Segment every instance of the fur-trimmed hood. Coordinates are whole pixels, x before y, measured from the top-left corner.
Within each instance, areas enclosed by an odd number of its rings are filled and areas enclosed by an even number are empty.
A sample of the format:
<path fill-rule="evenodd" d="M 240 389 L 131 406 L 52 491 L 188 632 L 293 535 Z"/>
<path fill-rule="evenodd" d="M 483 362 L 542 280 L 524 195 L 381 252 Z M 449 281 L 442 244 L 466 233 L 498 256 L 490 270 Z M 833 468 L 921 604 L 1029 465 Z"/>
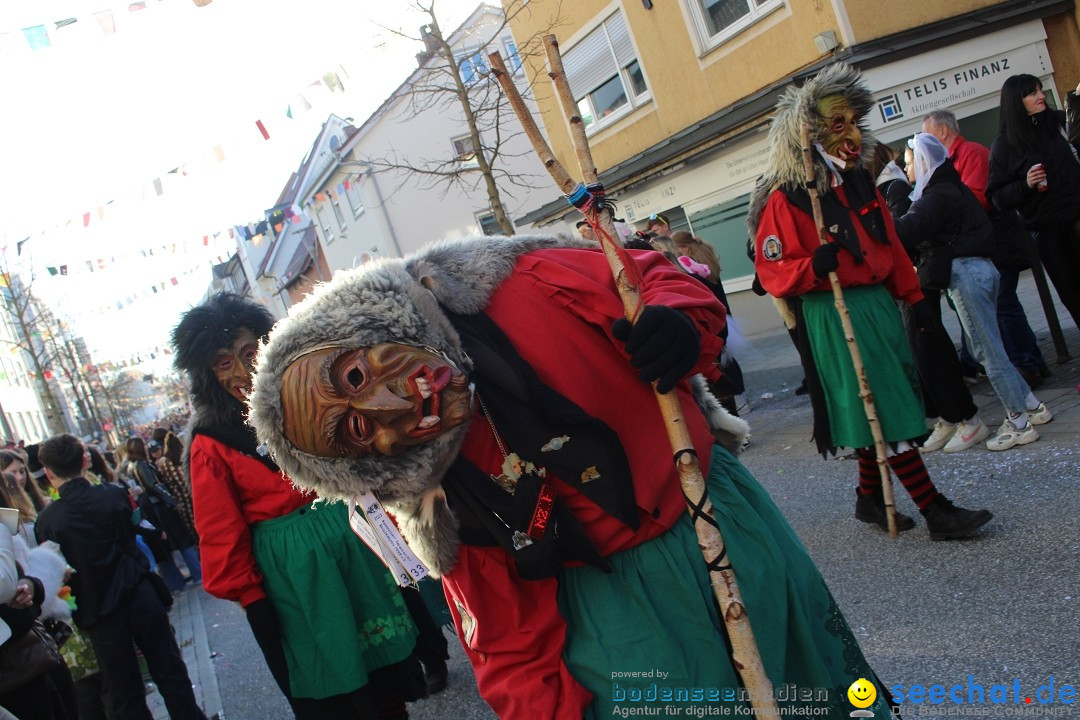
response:
<path fill-rule="evenodd" d="M 462 350 L 460 338 L 442 308 L 464 315 L 483 311 L 497 287 L 509 276 L 520 256 L 533 250 L 558 247 L 595 247 L 595 243 L 538 236 L 519 236 L 511 238 L 488 237 L 439 242 L 405 259 L 384 259 L 337 275 L 292 309 L 288 318 L 279 322 L 259 352 L 250 403 L 249 421 L 280 467 L 301 488 L 314 490 L 322 497 L 339 499 L 374 489 L 395 513 L 412 548 L 436 574 L 451 569 L 457 553 L 457 524 L 438 485 L 460 450 L 468 430 L 468 423 L 393 457 L 336 458 L 315 456 L 298 450 L 285 436 L 281 398 L 282 375 L 297 356 L 325 346 L 371 347 L 385 341 L 432 347 L 467 372 L 472 365 Z M 727 414 L 707 391 L 703 378 L 696 377 L 692 384 L 697 402 L 718 434 L 727 438 L 727 445 L 737 451 L 744 445 L 750 431 L 745 422 Z"/>
<path fill-rule="evenodd" d="M 299 355 L 324 345 L 373 346 L 386 341 L 434 348 L 463 370 L 471 369 L 459 337 L 439 305 L 459 314 L 473 314 L 483 309 L 500 283 L 509 275 L 520 255 L 538 249 L 566 244 L 552 237 L 519 236 L 511 238 L 489 237 L 440 242 L 410 257 L 379 260 L 356 269 L 337 273 L 331 281 L 318 286 L 310 296 L 292 308 L 289 317 L 279 322 L 258 355 L 248 419 L 279 465 L 298 486 L 328 498 L 348 498 L 367 490 L 378 490 L 384 500 L 413 498 L 436 486 L 463 443 L 467 424 L 395 457 L 339 458 L 320 457 L 297 450 L 285 436 L 280 390 L 283 371 Z"/>
<path fill-rule="evenodd" d="M 780 187 L 803 188 L 807 186 L 800 135 L 802 122 L 807 122 L 810 130 L 809 139 L 811 146 L 822 141 L 827 131 L 816 106 L 820 100 L 831 95 L 842 95 L 860 117 L 859 126 L 863 141 L 858 165 L 869 166 L 877 142 L 865 121 L 866 114 L 875 106 L 873 95 L 863 81 L 860 72 L 846 63 L 836 63 L 828 66 L 800 87 L 787 89 L 777 104 L 769 132 L 770 157 L 767 167 L 752 192 L 747 221 L 751 239 L 755 236 L 760 217 L 769 194 Z M 812 153 L 815 167 L 815 180 L 818 192 L 822 196 L 829 191 L 830 171 L 819 153 Z"/>

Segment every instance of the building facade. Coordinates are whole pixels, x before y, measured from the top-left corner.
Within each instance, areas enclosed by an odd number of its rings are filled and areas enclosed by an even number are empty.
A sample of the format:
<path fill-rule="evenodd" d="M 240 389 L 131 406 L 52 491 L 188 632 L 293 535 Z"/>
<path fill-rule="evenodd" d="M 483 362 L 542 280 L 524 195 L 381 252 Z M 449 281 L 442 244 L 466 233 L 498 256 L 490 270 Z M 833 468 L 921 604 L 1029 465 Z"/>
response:
<path fill-rule="evenodd" d="M 1080 33 L 1073 3 L 1047 0 L 959 0 L 947 3 L 882 3 L 871 0 L 681 0 L 668 3 L 632 0 L 563 4 L 566 17 L 559 30 L 561 53 L 579 114 L 585 120 L 593 156 L 609 196 L 617 202 L 620 214 L 640 228 L 652 213 L 665 213 L 674 229 L 688 229 L 714 246 L 722 260 L 724 284 L 730 292 L 749 288 L 754 268 L 747 257 L 745 220 L 750 191 L 768 159 L 768 119 L 780 94 L 832 61 L 843 60 L 861 69 L 878 102 L 867 121 L 880 140 L 897 146 L 920 129 L 924 115 L 942 107 L 957 113 L 965 137 L 990 145 L 996 132 L 998 95 L 1005 78 L 1021 72 L 1036 75 L 1057 105 L 1080 77 Z M 539 111 L 555 154 L 568 169 L 577 167 L 565 116 L 547 82 L 535 88 Z M 554 192 L 515 221 L 540 227 L 573 218 L 561 196 Z M 537 29 L 524 14 L 512 22 L 515 37 L 530 37 Z M 554 0 L 531 0 L 534 7 Z"/>
<path fill-rule="evenodd" d="M 373 258 L 405 255 L 434 240 L 501 233 L 489 192 L 480 174 L 478 153 L 496 161 L 494 175 L 510 222 L 555 189 L 510 109 L 503 104 L 498 86 L 488 73 L 487 53 L 497 49 L 522 84 L 526 79 L 514 38 L 500 8 L 482 3 L 458 28 L 444 37 L 473 108 L 478 110 L 478 149 L 459 100 L 451 95 L 455 80 L 429 26 L 422 31 L 429 45 L 418 57 L 418 68 L 340 148 L 337 162 L 299 198 L 315 222 L 322 251 L 331 270 L 354 267 Z M 573 225 L 555 221 L 545 232 L 573 232 Z"/>

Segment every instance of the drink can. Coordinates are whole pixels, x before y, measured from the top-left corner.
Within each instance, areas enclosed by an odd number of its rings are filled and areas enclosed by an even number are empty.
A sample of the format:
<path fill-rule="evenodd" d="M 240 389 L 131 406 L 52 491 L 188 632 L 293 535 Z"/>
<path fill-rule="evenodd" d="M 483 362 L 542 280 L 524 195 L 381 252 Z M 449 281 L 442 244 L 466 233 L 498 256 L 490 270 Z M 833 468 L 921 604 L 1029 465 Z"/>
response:
<path fill-rule="evenodd" d="M 1048 183 L 1045 177 L 1035 185 L 1038 192 L 1044 192 L 1048 190 Z M 1036 167 L 1043 170 L 1043 166 L 1040 162 Z"/>

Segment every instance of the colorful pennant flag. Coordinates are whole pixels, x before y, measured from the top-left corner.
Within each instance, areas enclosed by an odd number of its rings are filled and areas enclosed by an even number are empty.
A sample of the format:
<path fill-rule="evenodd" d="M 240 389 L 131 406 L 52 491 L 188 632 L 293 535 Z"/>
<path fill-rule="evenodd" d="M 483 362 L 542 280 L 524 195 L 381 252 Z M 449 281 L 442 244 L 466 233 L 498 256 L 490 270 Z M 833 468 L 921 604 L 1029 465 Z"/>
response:
<path fill-rule="evenodd" d="M 100 28 L 105 35 L 110 35 L 115 33 L 115 21 L 111 10 L 106 10 L 94 13 L 96 19 Z"/>
<path fill-rule="evenodd" d="M 23 32 L 30 46 L 31 50 L 37 50 L 50 47 L 51 43 L 46 29 L 44 25 L 39 25 L 32 27 L 23 29 Z"/>
<path fill-rule="evenodd" d="M 256 125 L 260 132 L 264 140 L 269 140 L 269 134 L 264 125 L 261 119 L 256 121 Z"/>

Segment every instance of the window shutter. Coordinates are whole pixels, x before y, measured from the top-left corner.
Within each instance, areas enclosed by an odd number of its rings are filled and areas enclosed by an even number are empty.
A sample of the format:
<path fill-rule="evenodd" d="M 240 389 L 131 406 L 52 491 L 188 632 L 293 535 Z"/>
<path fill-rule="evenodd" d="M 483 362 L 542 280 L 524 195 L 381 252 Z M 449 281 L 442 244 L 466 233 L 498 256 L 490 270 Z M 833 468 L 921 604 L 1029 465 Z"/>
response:
<path fill-rule="evenodd" d="M 605 22 L 617 63 L 618 69 L 624 68 L 637 58 L 625 20 L 619 12 Z"/>
<path fill-rule="evenodd" d="M 572 48 L 566 51 L 563 57 L 564 68 L 574 99 L 579 100 L 618 73 L 617 68 L 603 23 Z M 613 19 L 617 18 L 625 31 L 625 26 L 620 15 L 616 14 Z"/>

